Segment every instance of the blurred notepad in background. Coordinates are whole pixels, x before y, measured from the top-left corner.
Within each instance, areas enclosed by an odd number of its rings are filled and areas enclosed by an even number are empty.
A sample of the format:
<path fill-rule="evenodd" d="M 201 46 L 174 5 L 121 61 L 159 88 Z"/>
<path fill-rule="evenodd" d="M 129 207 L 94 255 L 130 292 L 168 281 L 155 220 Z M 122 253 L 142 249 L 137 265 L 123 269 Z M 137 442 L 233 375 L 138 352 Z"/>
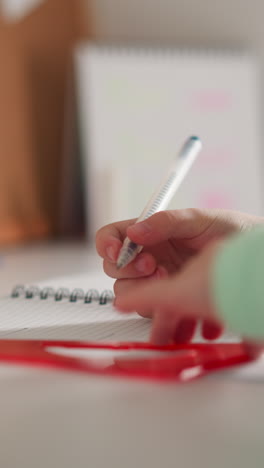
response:
<path fill-rule="evenodd" d="M 248 55 L 233 52 L 189 51 L 137 48 L 107 47 L 88 44 L 80 46 L 76 52 L 76 70 L 83 166 L 87 196 L 87 222 L 89 234 L 93 235 L 97 228 L 114 220 L 138 216 L 185 139 L 190 135 L 199 135 L 203 142 L 203 150 L 172 202 L 169 208 L 195 207 L 236 209 L 260 214 L 262 210 L 260 159 L 260 133 L 258 67 L 254 59 Z"/>

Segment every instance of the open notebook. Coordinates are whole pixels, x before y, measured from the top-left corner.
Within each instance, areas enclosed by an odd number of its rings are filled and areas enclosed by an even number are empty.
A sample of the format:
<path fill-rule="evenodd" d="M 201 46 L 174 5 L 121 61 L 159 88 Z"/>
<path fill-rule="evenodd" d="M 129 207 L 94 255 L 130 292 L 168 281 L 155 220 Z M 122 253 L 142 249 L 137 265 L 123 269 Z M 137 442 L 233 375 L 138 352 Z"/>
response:
<path fill-rule="evenodd" d="M 90 276 L 83 275 L 74 277 L 58 279 L 35 287 L 28 286 L 24 287 L 14 287 L 10 294 L 0 300 L 0 338 L 11 339 L 35 339 L 100 341 L 114 342 L 119 341 L 146 341 L 148 337 L 150 324 L 149 320 L 140 318 L 137 314 L 125 315 L 119 314 L 112 305 L 113 294 L 112 289 L 112 281 L 101 275 Z"/>
<path fill-rule="evenodd" d="M 149 336 L 151 323 L 149 319 L 142 318 L 135 313 L 131 314 L 120 314 L 114 308 L 112 302 L 113 294 L 112 285 L 114 281 L 100 274 L 96 274 L 92 276 L 82 275 L 52 280 L 47 283 L 43 283 L 36 287 L 13 288 L 13 298 L 11 294 L 0 299 L 0 339 L 25 339 L 76 340 L 98 342 L 147 341 Z M 226 335 L 220 341 L 237 341 L 233 335 Z M 200 341 L 198 333 L 196 339 Z"/>

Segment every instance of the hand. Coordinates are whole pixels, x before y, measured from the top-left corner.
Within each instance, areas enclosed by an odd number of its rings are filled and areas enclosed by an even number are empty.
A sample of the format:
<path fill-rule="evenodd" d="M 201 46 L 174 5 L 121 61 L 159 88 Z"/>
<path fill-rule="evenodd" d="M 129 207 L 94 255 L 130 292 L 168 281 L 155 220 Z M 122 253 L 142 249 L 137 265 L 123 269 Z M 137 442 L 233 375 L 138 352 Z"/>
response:
<path fill-rule="evenodd" d="M 154 215 L 143 222 L 135 224 L 136 219 L 109 224 L 98 231 L 96 238 L 97 251 L 104 260 L 104 270 L 109 276 L 117 279 L 114 289 L 117 300 L 122 293 L 123 297 L 135 288 L 157 279 L 167 278 L 180 272 L 189 261 L 213 241 L 226 237 L 240 231 L 249 230 L 256 224 L 263 223 L 263 219 L 238 212 L 215 210 L 207 210 L 188 209 L 161 212 Z M 133 241 L 145 247 L 135 260 L 122 270 L 117 270 L 116 265 L 117 258 L 124 239 L 127 235 Z M 175 334 L 175 339 L 179 341 L 186 341 L 192 338 L 196 325 L 196 319 L 188 317 L 188 319 L 183 318 L 178 324 Z M 220 323 L 204 320 L 202 331 L 204 338 L 213 339 L 219 336 L 222 329 Z M 137 310 L 141 315 L 147 317 L 152 317 L 154 309 L 153 305 Z M 188 292 L 191 294 L 191 287 Z"/>
<path fill-rule="evenodd" d="M 136 310 L 139 314 L 144 314 L 145 309 L 153 311 L 153 320 L 151 336 L 151 343 L 158 345 L 162 345 L 169 344 L 176 341 L 182 341 L 182 337 L 179 333 L 179 328 L 184 335 L 184 328 L 190 327 L 190 323 L 200 319 L 206 323 L 211 327 L 220 328 L 220 317 L 218 317 L 210 293 L 211 289 L 210 284 L 212 267 L 220 243 L 213 243 L 204 249 L 184 265 L 180 272 L 173 274 L 169 277 L 143 284 L 142 282 L 137 286 L 118 296 L 114 305 L 122 312 L 132 312 Z"/>
<path fill-rule="evenodd" d="M 180 272 L 162 280 L 157 280 L 144 285 L 140 285 L 131 291 L 119 296 L 116 301 L 116 307 L 122 312 L 130 312 L 137 310 L 139 313 L 146 308 L 152 308 L 154 312 L 152 328 L 150 340 L 154 345 L 164 345 L 175 342 L 175 333 L 177 336 L 179 325 L 183 319 L 186 321 L 199 319 L 211 323 L 220 323 L 221 319 L 220 315 L 216 308 L 212 293 L 212 274 L 216 258 L 218 251 L 228 240 L 224 242 L 217 242 L 209 245 L 187 263 Z M 264 345 L 261 341 L 256 342 L 248 340 L 245 344 L 250 355 L 256 358 L 263 353 Z"/>

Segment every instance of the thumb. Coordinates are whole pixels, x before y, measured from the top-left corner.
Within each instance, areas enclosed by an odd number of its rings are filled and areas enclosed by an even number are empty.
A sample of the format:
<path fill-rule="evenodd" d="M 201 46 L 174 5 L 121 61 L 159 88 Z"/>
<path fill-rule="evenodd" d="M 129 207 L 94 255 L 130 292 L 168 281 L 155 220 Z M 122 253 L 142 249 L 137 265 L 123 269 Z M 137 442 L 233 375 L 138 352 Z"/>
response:
<path fill-rule="evenodd" d="M 174 210 L 162 211 L 155 214 L 143 221 L 132 225 L 127 228 L 127 236 L 134 242 L 141 245 L 148 246 L 154 245 L 160 242 L 165 241 L 171 238 L 182 240 L 190 240 L 202 234 L 212 223 L 216 216 L 215 212 L 204 211 L 196 209 L 185 209 L 183 210 Z"/>

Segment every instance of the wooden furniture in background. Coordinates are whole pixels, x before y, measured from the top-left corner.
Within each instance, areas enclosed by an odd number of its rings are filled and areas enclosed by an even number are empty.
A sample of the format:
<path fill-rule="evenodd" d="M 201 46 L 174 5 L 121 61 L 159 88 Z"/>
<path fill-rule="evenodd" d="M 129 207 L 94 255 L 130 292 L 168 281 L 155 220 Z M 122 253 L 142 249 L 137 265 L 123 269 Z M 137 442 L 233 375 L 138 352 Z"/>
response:
<path fill-rule="evenodd" d="M 74 0 L 47 0 L 20 23 L 7 23 L 0 17 L 0 225 L 0 244 L 9 243 L 56 234 L 57 228 L 59 192 L 60 186 L 60 169 L 62 154 L 65 92 L 68 72 L 70 66 L 73 47 L 80 38 L 88 35 L 87 24 L 82 20 L 81 2 Z"/>

